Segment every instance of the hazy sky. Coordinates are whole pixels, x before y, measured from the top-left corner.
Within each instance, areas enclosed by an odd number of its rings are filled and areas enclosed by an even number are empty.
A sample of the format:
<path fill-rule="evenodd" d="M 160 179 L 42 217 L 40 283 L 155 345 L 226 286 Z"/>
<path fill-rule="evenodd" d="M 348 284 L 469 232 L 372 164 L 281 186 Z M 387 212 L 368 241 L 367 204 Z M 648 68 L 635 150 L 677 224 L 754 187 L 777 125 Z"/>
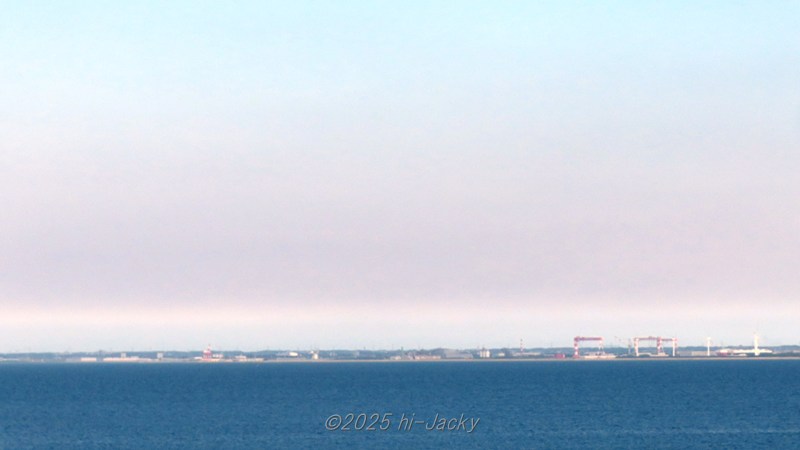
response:
<path fill-rule="evenodd" d="M 0 1 L 0 351 L 55 350 L 199 349 L 210 343 L 216 348 L 451 347 L 541 345 L 570 345 L 574 334 L 604 335 L 609 343 L 635 335 L 676 335 L 685 343 L 748 343 L 756 330 L 765 344 L 800 344 L 800 5 L 796 2 L 528 2 L 356 2 L 71 2 Z"/>

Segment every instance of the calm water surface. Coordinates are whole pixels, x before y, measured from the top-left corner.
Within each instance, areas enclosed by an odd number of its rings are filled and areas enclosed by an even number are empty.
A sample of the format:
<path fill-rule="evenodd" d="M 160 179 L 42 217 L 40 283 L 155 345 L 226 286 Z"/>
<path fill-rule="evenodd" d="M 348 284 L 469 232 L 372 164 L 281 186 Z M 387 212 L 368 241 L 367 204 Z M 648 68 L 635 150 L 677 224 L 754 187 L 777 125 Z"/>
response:
<path fill-rule="evenodd" d="M 0 364 L 0 448 L 398 448 L 691 448 L 800 449 L 800 360 L 665 361 L 451 362 L 417 363 L 203 364 Z M 367 413 L 367 423 L 353 421 L 349 431 L 327 431 L 326 420 L 336 413 L 347 419 L 346 413 Z M 450 431 L 426 430 L 437 417 L 465 419 L 466 425 Z M 382 425 L 368 415 L 389 413 Z M 481 419 L 470 434 L 468 419 Z M 419 421 L 409 427 L 403 416 Z M 375 430 L 357 430 L 373 423 Z"/>

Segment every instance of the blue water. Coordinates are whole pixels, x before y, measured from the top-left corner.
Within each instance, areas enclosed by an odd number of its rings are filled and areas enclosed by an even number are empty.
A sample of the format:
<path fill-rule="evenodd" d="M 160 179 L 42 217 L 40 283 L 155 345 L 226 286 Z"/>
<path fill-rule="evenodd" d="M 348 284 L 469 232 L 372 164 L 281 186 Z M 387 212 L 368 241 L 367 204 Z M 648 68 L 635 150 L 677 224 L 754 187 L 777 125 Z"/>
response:
<path fill-rule="evenodd" d="M 405 448 L 698 448 L 787 449 L 800 448 L 800 360 L 657 361 L 621 361 L 369 363 L 172 364 L 0 364 L 0 448 Z M 435 416 L 481 419 L 470 434 L 463 428 L 449 431 L 425 430 Z M 350 431 L 327 431 L 325 424 L 330 415 L 367 414 L 368 423 L 352 422 Z M 392 413 L 373 431 L 364 430 L 375 414 Z M 403 415 L 421 421 L 408 429 L 400 423 Z"/>

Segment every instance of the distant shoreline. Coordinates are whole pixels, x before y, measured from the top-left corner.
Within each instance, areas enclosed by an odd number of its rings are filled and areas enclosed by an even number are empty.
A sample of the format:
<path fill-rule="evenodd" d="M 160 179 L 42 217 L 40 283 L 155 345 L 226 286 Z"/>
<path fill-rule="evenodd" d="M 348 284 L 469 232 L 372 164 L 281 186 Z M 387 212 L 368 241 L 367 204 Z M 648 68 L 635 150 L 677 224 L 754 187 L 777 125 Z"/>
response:
<path fill-rule="evenodd" d="M 23 364 L 38 365 L 47 364 L 58 365 L 62 364 L 77 365 L 227 365 L 293 364 L 350 364 L 365 363 L 369 364 L 382 363 L 396 364 L 463 363 L 578 363 L 613 362 L 692 361 L 764 361 L 787 360 L 800 360 L 800 356 L 741 357 L 711 357 L 627 358 L 591 359 L 580 359 L 569 358 L 559 359 L 555 358 L 483 359 L 479 358 L 467 359 L 390 360 L 386 359 L 322 359 L 318 360 L 300 359 L 275 359 L 260 361 L 208 361 L 174 360 L 98 361 L 80 361 L 40 360 L 36 361 L 8 359 L 0 360 L 0 366 L 5 365 Z"/>

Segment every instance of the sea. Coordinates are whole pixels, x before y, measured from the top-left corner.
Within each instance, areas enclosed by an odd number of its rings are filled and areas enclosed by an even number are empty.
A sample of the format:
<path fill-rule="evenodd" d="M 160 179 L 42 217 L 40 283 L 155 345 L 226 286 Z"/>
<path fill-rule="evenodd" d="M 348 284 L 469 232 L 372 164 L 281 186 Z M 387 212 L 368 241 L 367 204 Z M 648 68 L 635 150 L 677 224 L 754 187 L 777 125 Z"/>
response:
<path fill-rule="evenodd" d="M 469 449 L 679 449 L 702 448 L 737 449 L 800 449 L 800 360 L 746 358 L 727 360 L 505 361 L 240 363 L 52 363 L 0 363 L 0 448 L 7 449 L 184 449 L 329 449 L 371 448 L 382 449 L 450 448 Z"/>

